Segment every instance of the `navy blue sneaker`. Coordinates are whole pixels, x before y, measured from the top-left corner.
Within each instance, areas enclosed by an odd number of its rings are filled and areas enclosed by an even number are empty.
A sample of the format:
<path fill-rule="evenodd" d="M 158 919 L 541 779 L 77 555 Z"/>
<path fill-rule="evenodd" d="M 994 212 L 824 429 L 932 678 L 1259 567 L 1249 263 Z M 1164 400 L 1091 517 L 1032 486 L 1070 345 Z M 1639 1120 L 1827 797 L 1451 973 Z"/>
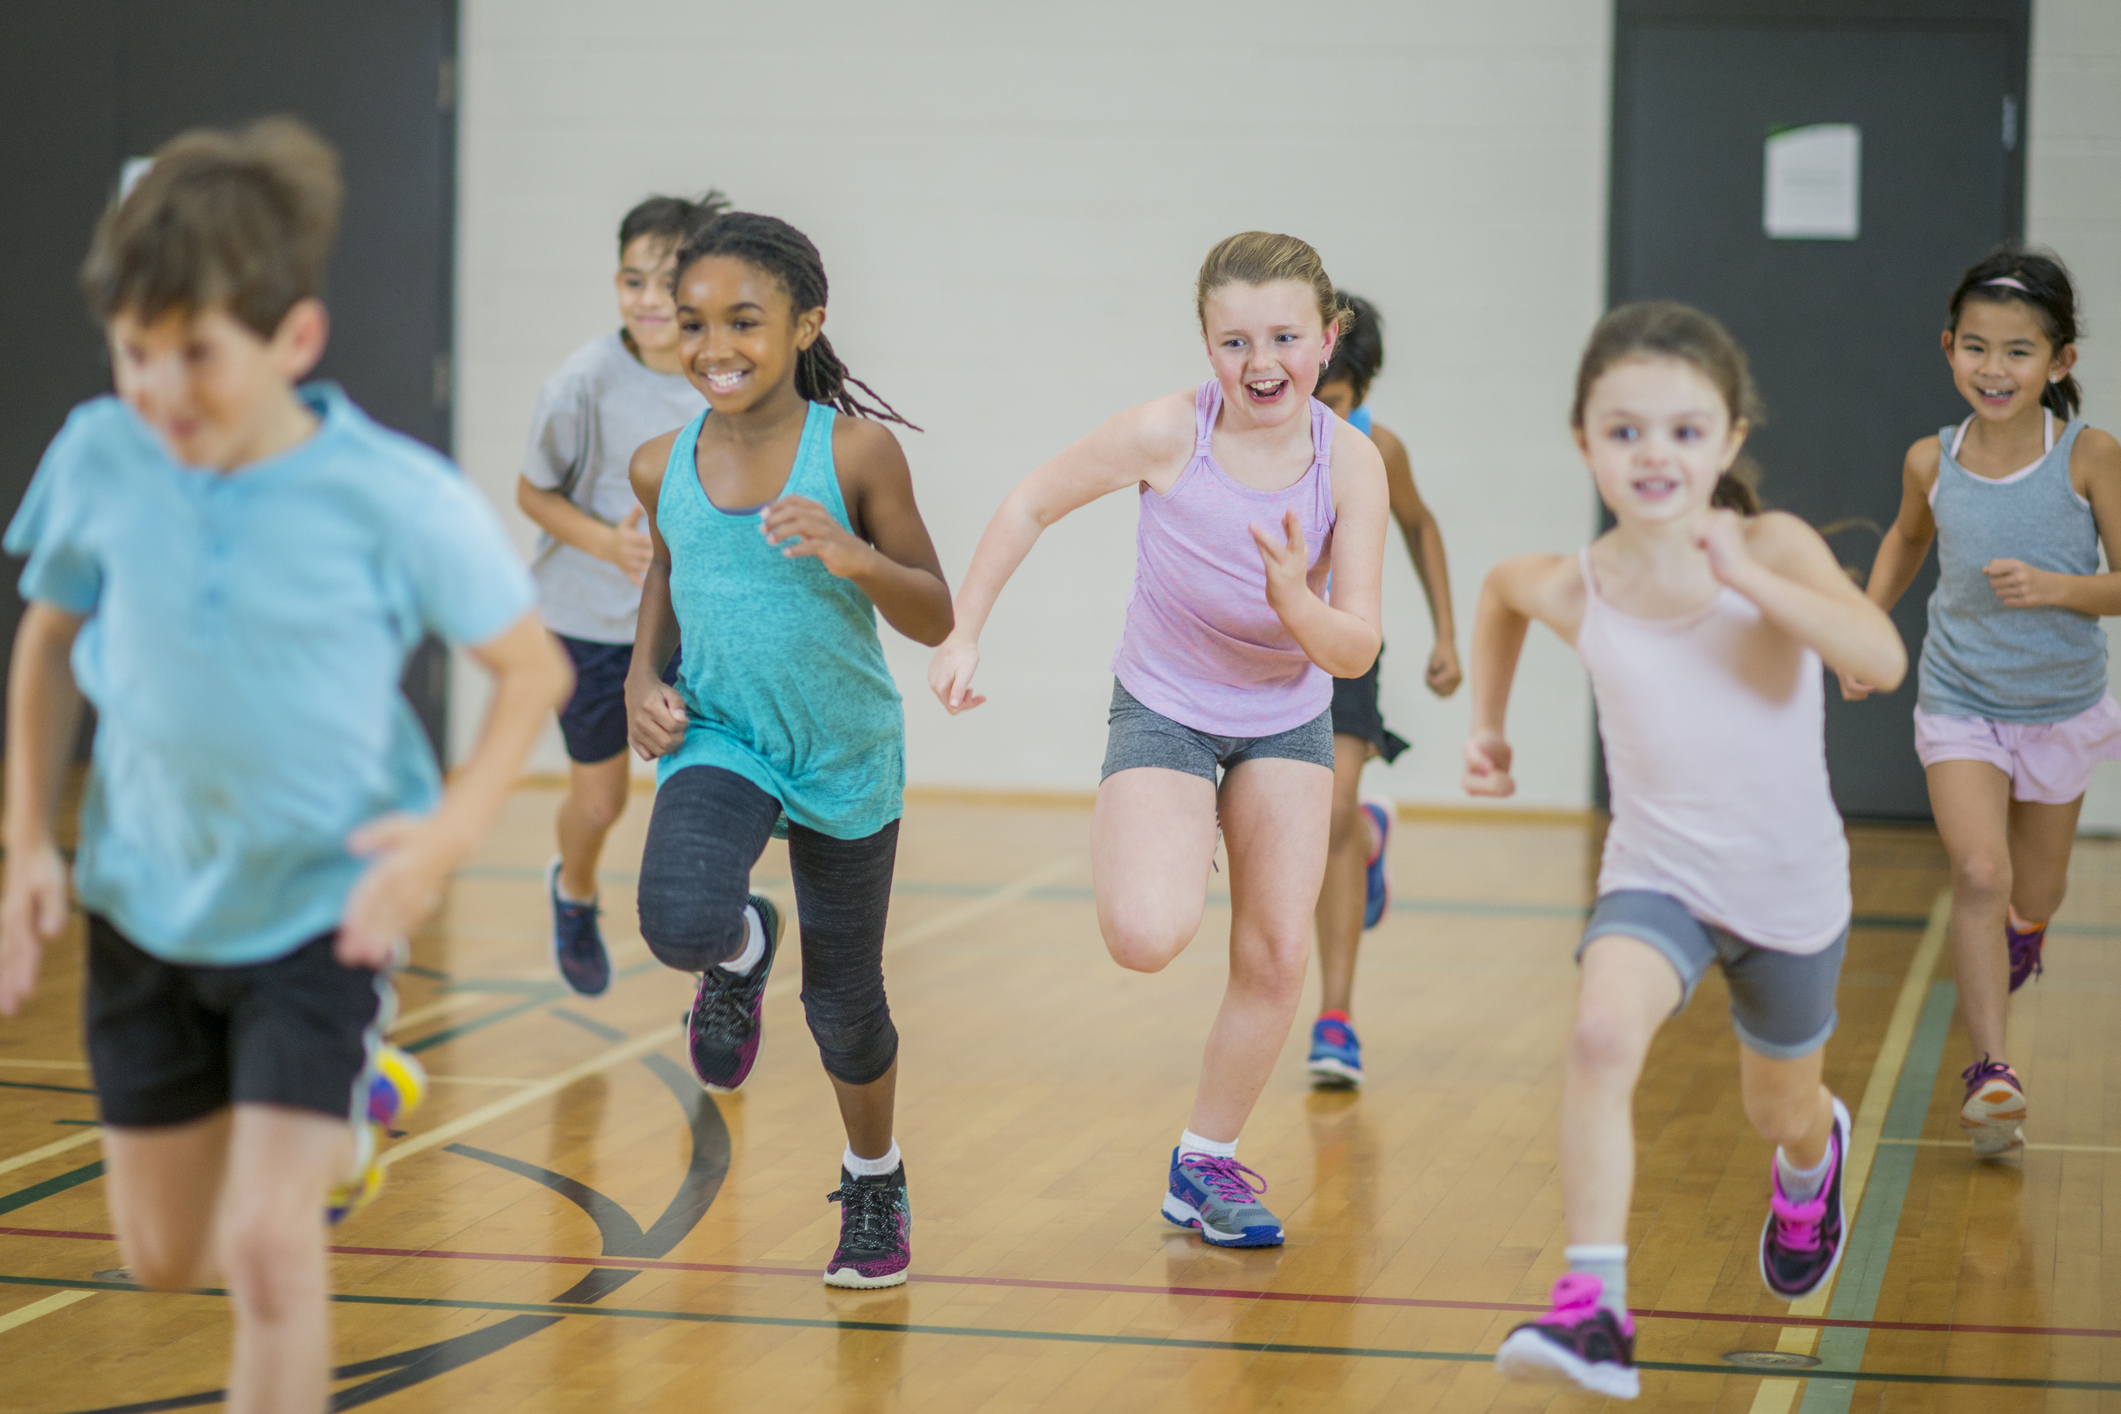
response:
<path fill-rule="evenodd" d="M 765 934 L 765 951 L 749 973 L 739 976 L 716 964 L 699 974 L 695 1001 L 685 1017 L 689 1057 L 696 1075 L 710 1092 L 724 1093 L 736 1090 L 750 1073 L 759 1051 L 763 993 L 776 957 L 782 921 L 775 904 L 761 896 L 750 895 L 746 911 L 756 911 Z"/>
<path fill-rule="evenodd" d="M 1365 906 L 1363 928 L 1369 930 L 1377 927 L 1389 909 L 1391 894 L 1385 859 L 1396 809 L 1391 802 L 1372 797 L 1361 800 L 1360 808 L 1369 818 L 1374 837 L 1374 846 L 1365 863 Z"/>
<path fill-rule="evenodd" d="M 1307 1067 L 1316 1085 L 1322 1088 L 1355 1088 L 1363 1081 L 1359 1038 L 1343 1013 L 1329 1013 L 1320 1017 L 1314 1025 Z"/>
<path fill-rule="evenodd" d="M 1226 1247 L 1280 1246 L 1285 1240 L 1280 1221 L 1256 1199 L 1268 1188 L 1264 1178 L 1235 1160 L 1194 1153 L 1182 1154 L 1174 1148 L 1167 1193 L 1162 1201 L 1162 1215 L 1177 1226 L 1198 1230 L 1206 1243 Z"/>
<path fill-rule="evenodd" d="M 552 947 L 557 972 L 573 992 L 584 997 L 602 996 L 609 988 L 611 977 L 610 959 L 598 925 L 599 905 L 593 900 L 582 904 L 562 898 L 558 885 L 562 862 L 556 856 L 548 867 L 547 883 L 552 909 Z"/>

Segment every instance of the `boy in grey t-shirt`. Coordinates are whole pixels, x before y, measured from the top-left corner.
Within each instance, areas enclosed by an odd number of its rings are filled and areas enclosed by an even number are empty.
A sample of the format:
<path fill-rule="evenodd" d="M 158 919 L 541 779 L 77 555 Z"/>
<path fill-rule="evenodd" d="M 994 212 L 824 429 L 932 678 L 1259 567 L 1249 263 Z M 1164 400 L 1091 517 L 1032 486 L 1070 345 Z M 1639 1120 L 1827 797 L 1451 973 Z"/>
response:
<path fill-rule="evenodd" d="M 630 783 L 623 685 L 631 657 L 642 580 L 652 547 L 627 476 L 631 457 L 641 444 L 689 421 L 705 401 L 681 372 L 670 262 L 684 235 L 729 206 L 718 191 L 697 201 L 654 196 L 629 211 L 619 227 L 620 264 L 615 279 L 622 329 L 596 338 L 570 355 L 541 389 L 517 496 L 518 507 L 544 532 L 532 567 L 543 617 L 574 661 L 577 687 L 558 718 L 571 763 L 569 786 L 557 818 L 559 853 L 548 869 L 555 963 L 568 986 L 583 996 L 600 995 L 609 985 L 611 964 L 597 924 L 596 870 L 606 833 L 626 808 Z"/>

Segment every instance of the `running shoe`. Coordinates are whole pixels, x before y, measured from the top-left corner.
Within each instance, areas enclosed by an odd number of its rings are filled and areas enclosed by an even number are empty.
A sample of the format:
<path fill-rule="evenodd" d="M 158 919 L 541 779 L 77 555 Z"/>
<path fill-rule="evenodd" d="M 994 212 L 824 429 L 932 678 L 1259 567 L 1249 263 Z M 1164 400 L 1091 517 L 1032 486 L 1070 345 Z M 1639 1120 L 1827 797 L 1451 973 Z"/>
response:
<path fill-rule="evenodd" d="M 1494 1361 L 1504 1377 L 1552 1384 L 1571 1383 L 1584 1390 L 1614 1398 L 1633 1399 L 1639 1395 L 1639 1378 L 1633 1361 L 1635 1330 L 1631 1315 L 1617 1314 L 1599 1304 L 1603 1282 L 1588 1273 L 1568 1273 L 1557 1280 L 1552 1293 L 1553 1309 L 1540 1320 L 1515 1327 L 1501 1344 Z"/>
<path fill-rule="evenodd" d="M 840 1187 L 826 1197 L 842 1205 L 840 1242 L 824 1273 L 823 1282 L 836 1287 L 868 1289 L 905 1284 L 910 1260 L 910 1204 L 903 1162 L 890 1174 L 855 1178 L 843 1166 Z"/>
<path fill-rule="evenodd" d="M 2047 924 L 2041 923 L 2022 932 L 2007 919 L 2006 930 L 2010 968 L 2009 990 L 2014 993 L 2033 977 L 2043 972 L 2042 955 Z"/>
<path fill-rule="evenodd" d="M 1365 863 L 1365 904 L 1363 928 L 1367 930 L 1377 927 L 1390 907 L 1391 893 L 1385 857 L 1397 809 L 1391 802 L 1374 797 L 1362 799 L 1360 809 L 1369 818 L 1373 836 L 1373 847 Z"/>
<path fill-rule="evenodd" d="M 1355 1088 L 1363 1081 L 1359 1040 L 1351 1024 L 1340 1016 L 1322 1016 L 1314 1023 L 1307 1066 L 1316 1086 L 1323 1088 Z"/>
<path fill-rule="evenodd" d="M 555 856 L 548 867 L 548 890 L 552 911 L 552 946 L 555 965 L 563 981 L 580 997 L 598 997 L 609 989 L 612 965 L 598 925 L 599 907 L 596 901 L 576 902 L 563 898 L 558 888 L 562 861 Z"/>
<path fill-rule="evenodd" d="M 1976 1157 L 1995 1158 L 2021 1150 L 2024 1142 L 2021 1126 L 2026 1114 L 2026 1100 L 2020 1080 L 2009 1065 L 1984 1058 L 1961 1074 L 1968 1090 L 1960 1114 L 1960 1125 L 1969 1137 Z"/>
<path fill-rule="evenodd" d="M 765 953 L 747 974 L 739 976 L 716 964 L 699 974 L 695 1001 L 685 1017 L 689 1057 L 695 1073 L 707 1089 L 720 1094 L 736 1090 L 750 1073 L 759 1049 L 763 992 L 776 957 L 782 921 L 776 907 L 762 896 L 750 895 L 747 908 L 756 912 L 765 934 Z"/>
<path fill-rule="evenodd" d="M 1771 1159 L 1771 1208 L 1760 1238 L 1760 1269 L 1765 1284 L 1776 1296 L 1793 1301 L 1819 1290 L 1833 1274 L 1845 1244 L 1846 1228 L 1842 1197 L 1844 1161 L 1851 1124 L 1845 1105 L 1835 1097 L 1828 1155 L 1831 1166 L 1820 1192 L 1807 1202 L 1793 1202 L 1784 1195 L 1779 1166 Z"/>
<path fill-rule="evenodd" d="M 1226 1247 L 1280 1246 L 1285 1238 L 1281 1222 L 1256 1199 L 1268 1186 L 1263 1177 L 1233 1159 L 1193 1153 L 1182 1154 L 1174 1147 L 1168 1190 L 1162 1202 L 1161 1215 L 1177 1226 L 1198 1230 L 1206 1243 Z"/>
<path fill-rule="evenodd" d="M 383 1143 L 396 1124 L 423 1101 L 428 1082 L 423 1068 L 413 1056 L 391 1043 L 381 1042 L 371 1049 L 363 1080 L 366 1086 L 365 1112 L 354 1123 L 355 1159 L 348 1175 L 327 1197 L 327 1223 L 335 1225 L 370 1202 L 381 1188 L 382 1170 L 379 1160 Z"/>

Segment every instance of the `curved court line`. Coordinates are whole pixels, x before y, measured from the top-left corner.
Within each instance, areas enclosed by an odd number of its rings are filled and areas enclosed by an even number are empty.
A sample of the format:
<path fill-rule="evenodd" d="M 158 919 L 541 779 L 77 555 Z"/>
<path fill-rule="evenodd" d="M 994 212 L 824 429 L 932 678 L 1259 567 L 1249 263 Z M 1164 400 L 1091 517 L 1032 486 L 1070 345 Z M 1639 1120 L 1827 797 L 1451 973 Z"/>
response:
<path fill-rule="evenodd" d="M 742 1314 L 365 1294 L 334 1294 L 336 1303 L 677 1322 L 994 1339 L 1229 1352 L 1488 1364 L 1492 1353 L 1259 1341 L 1228 1341 L 1194 1338 L 1032 1330 Z M 1813 1370 L 1809 1378 L 1912 1385 L 2121 1392 L 2121 1382 L 1925 1373 Z M 1711 1375 L 1722 1378 L 1747 1378 L 1755 1372 L 1727 1365 L 1639 1360 L 1638 1369 L 1670 1373 Z M 141 1291 L 132 1285 L 58 1278 L 0 1276 L 0 1283 L 90 1290 Z M 205 1288 L 186 1294 L 225 1297 L 223 1289 Z"/>

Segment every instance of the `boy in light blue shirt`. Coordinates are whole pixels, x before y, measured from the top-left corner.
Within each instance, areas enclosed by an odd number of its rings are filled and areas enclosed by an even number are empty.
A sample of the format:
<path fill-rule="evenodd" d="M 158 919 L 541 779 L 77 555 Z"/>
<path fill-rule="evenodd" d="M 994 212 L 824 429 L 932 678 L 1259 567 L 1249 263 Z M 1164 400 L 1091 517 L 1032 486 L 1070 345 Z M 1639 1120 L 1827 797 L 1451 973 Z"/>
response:
<path fill-rule="evenodd" d="M 376 1189 L 376 1141 L 423 1085 L 417 1065 L 382 1039 L 391 1011 L 387 971 L 490 822 L 570 674 L 531 609 L 532 589 L 493 512 L 442 457 L 370 421 L 334 387 L 295 385 L 323 353 L 328 321 L 317 296 L 341 197 L 336 155 L 301 124 L 278 118 L 235 132 L 178 136 L 99 224 L 82 277 L 92 308 L 107 326 L 117 394 L 79 406 L 51 445 L 4 543 L 27 560 L 11 671 L 4 831 L 9 871 L 0 905 L 0 1014 L 13 1015 L 31 995 L 41 945 L 68 925 L 66 869 L 52 842 L 54 809 L 84 697 L 99 713 L 73 882 L 88 920 L 87 1043 L 101 1110 L 112 1214 L 130 1272 L 159 1290 L 226 1282 L 239 1328 L 229 1401 L 236 1407 L 320 1411 L 326 1404 L 329 1345 L 323 1211 L 342 1217 Z M 407 655 L 427 630 L 464 645 L 496 680 L 482 736 L 447 790 L 398 681 Z"/>

